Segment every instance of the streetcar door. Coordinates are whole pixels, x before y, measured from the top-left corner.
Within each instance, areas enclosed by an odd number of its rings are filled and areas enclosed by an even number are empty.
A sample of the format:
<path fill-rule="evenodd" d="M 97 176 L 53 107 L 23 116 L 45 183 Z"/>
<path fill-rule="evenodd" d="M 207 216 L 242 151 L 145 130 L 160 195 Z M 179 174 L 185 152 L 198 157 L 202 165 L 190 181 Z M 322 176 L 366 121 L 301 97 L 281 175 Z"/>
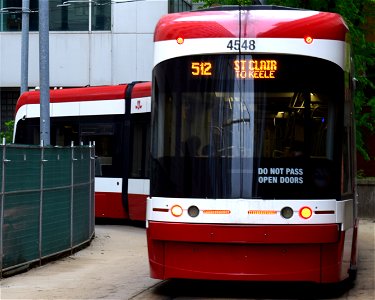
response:
<path fill-rule="evenodd" d="M 126 92 L 125 99 L 124 139 L 124 153 L 126 158 L 124 161 L 123 194 L 123 204 L 125 209 L 128 213 L 131 220 L 145 220 L 146 214 L 146 200 L 149 193 L 149 178 L 150 134 L 150 124 L 151 98 L 150 96 L 151 90 L 147 91 L 144 95 L 139 96 L 139 92 L 135 93 L 137 86 L 137 82 L 128 85 Z"/>
<path fill-rule="evenodd" d="M 122 189 L 124 173 L 123 167 L 124 155 L 122 138 L 123 136 L 122 115 L 109 115 L 107 116 L 96 116 L 82 117 L 80 124 L 80 141 L 84 144 L 95 143 L 95 193 L 96 217 L 105 218 L 116 218 L 120 219 L 129 217 L 127 212 L 122 205 Z"/>

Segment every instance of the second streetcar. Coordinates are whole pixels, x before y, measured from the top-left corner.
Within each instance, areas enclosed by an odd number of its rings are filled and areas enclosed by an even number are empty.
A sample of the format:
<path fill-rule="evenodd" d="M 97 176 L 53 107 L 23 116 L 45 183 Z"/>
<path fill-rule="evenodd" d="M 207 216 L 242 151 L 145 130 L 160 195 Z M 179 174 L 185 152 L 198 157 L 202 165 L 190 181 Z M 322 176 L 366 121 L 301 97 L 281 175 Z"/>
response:
<path fill-rule="evenodd" d="M 51 136 L 51 145 L 58 146 L 94 142 L 96 151 L 95 172 L 95 218 L 101 218 L 140 220 L 145 221 L 146 198 L 149 194 L 149 158 L 151 95 L 151 82 L 135 82 L 130 84 L 50 90 Z M 40 93 L 36 91 L 22 93 L 17 103 L 16 109 L 14 139 L 14 143 L 33 144 L 40 144 Z"/>

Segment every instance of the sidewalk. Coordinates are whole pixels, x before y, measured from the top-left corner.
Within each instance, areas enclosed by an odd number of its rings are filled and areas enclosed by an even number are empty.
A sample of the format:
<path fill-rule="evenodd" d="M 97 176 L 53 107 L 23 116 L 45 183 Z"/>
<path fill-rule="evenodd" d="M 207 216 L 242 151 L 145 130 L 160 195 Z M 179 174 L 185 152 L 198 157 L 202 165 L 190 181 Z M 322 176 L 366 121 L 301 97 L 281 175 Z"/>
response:
<path fill-rule="evenodd" d="M 159 281 L 150 279 L 147 256 L 147 250 L 145 229 L 126 225 L 95 225 L 96 236 L 89 247 L 78 252 L 73 255 L 14 276 L 0 280 L 1 289 L 0 294 L 0 299 L 104 299 L 129 299 Z"/>

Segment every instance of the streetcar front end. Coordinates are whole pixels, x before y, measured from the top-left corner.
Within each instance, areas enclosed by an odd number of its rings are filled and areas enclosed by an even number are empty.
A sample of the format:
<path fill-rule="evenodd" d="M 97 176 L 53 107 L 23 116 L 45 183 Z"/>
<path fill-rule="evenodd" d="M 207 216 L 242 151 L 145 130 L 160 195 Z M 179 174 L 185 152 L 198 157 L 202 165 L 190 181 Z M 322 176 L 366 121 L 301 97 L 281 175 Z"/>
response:
<path fill-rule="evenodd" d="M 249 9 L 218 10 L 186 13 L 167 16 L 159 22 L 155 34 L 155 65 L 153 71 L 153 89 L 150 196 L 147 203 L 147 235 L 151 276 L 155 278 L 183 278 L 227 280 L 337 282 L 346 279 L 356 269 L 356 243 L 357 225 L 355 191 L 354 134 L 351 97 L 350 50 L 346 41 L 347 30 L 340 17 L 334 14 L 293 10 Z M 327 37 L 321 21 L 331 19 L 330 25 L 337 38 Z M 296 32 L 286 34 L 292 26 Z M 312 34 L 307 37 L 302 30 Z"/>

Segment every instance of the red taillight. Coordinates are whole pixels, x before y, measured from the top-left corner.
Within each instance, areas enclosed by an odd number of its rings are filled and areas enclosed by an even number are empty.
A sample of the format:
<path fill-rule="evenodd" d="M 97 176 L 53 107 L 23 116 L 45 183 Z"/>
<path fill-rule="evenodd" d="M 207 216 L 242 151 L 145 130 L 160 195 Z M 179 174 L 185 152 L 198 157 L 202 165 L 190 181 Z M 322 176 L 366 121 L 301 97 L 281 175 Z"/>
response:
<path fill-rule="evenodd" d="M 175 206 L 172 206 L 171 210 L 171 214 L 176 217 L 180 217 L 182 215 L 183 211 L 182 207 L 178 205 L 173 205 Z"/>
<path fill-rule="evenodd" d="M 299 210 L 299 214 L 301 218 L 305 219 L 309 219 L 312 215 L 312 209 L 308 207 L 303 207 Z"/>

